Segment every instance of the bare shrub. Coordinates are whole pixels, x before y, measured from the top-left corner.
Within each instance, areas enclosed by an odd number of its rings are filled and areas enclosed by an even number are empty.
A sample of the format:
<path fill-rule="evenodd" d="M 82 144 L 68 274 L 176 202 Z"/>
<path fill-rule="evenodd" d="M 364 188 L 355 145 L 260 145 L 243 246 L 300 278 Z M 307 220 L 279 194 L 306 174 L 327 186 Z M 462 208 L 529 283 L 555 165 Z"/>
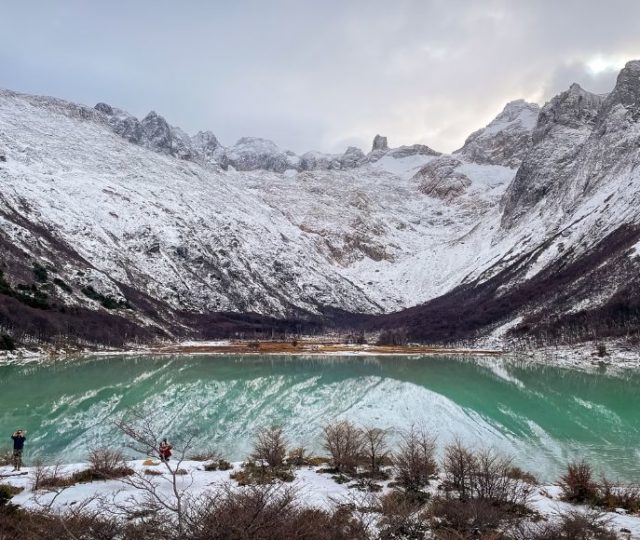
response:
<path fill-rule="evenodd" d="M 476 468 L 476 459 L 474 453 L 469 449 L 457 438 L 454 442 L 446 446 L 443 461 L 443 468 L 445 475 L 447 488 L 456 490 L 459 494 L 460 498 L 464 500 L 470 495 L 474 472 Z"/>
<path fill-rule="evenodd" d="M 434 437 L 430 436 L 425 429 L 412 426 L 402 437 L 399 447 L 393 458 L 393 466 L 397 483 L 404 489 L 408 491 L 418 491 L 430 483 L 430 478 L 437 472 L 437 463 L 435 459 L 436 446 Z"/>
<path fill-rule="evenodd" d="M 288 464 L 297 467 L 301 467 L 309 464 L 309 460 L 311 456 L 307 452 L 306 448 L 302 447 L 298 447 L 290 450 L 287 456 L 286 460 Z"/>
<path fill-rule="evenodd" d="M 34 465 L 33 470 L 33 475 L 32 488 L 34 491 L 45 490 L 53 490 L 67 487 L 74 484 L 69 476 L 64 474 L 63 466 L 61 464 L 57 463 L 51 466 L 45 466 L 41 460 L 37 460 Z"/>
<path fill-rule="evenodd" d="M 282 428 L 278 426 L 274 426 L 266 428 L 262 428 L 258 431 L 251 458 L 254 460 L 265 463 L 270 467 L 274 468 L 283 466 L 285 458 L 287 454 L 287 442 Z"/>
<path fill-rule="evenodd" d="M 210 449 L 190 454 L 187 459 L 193 461 L 207 462 L 210 461 L 216 461 L 220 458 L 220 454 L 216 450 Z"/>
<path fill-rule="evenodd" d="M 379 533 L 380 540 L 390 540 L 394 539 L 413 540 L 420 540 L 426 538 L 429 527 L 420 511 L 424 505 L 424 501 L 418 501 L 402 492 L 395 490 L 380 498 L 380 506 L 379 511 L 381 516 L 378 523 Z"/>
<path fill-rule="evenodd" d="M 294 474 L 286 467 L 265 467 L 261 465 L 257 465 L 252 461 L 244 463 L 241 469 L 233 472 L 229 475 L 231 479 L 237 481 L 239 485 L 244 486 L 272 484 L 278 482 L 292 482 L 295 478 Z"/>
<path fill-rule="evenodd" d="M 471 486 L 472 496 L 477 499 L 487 500 L 497 504 L 515 506 L 526 506 L 530 493 L 530 486 L 518 479 L 512 478 L 510 474 L 512 470 L 512 459 L 501 456 L 490 450 L 482 450 L 476 454 L 474 462 L 475 466 L 471 479 Z"/>
<path fill-rule="evenodd" d="M 538 481 L 536 477 L 531 473 L 520 468 L 516 466 L 512 466 L 508 472 L 508 476 L 513 479 L 518 480 L 533 485 L 537 485 Z"/>
<path fill-rule="evenodd" d="M 0 512 L 0 539 L 41 540 L 81 539 L 86 540 L 105 540 L 113 538 L 125 538 L 125 534 L 141 528 L 131 525 L 124 525 L 114 520 L 90 511 L 83 505 L 75 505 L 58 514 L 47 511 L 27 511 L 15 509 Z M 145 536 L 135 536 L 131 533 L 126 538 L 148 538 Z M 153 540 L 161 540 L 156 536 Z"/>
<path fill-rule="evenodd" d="M 513 527 L 510 536 L 514 540 L 617 540 L 617 536 L 604 519 L 602 514 L 596 511 L 583 512 L 579 511 L 571 511 L 561 515 L 559 519 L 551 523 L 533 523 L 529 521 L 520 523 Z"/>
<path fill-rule="evenodd" d="M 323 429 L 323 447 L 330 454 L 333 467 L 340 473 L 354 473 L 362 456 L 363 442 L 362 433 L 354 424 L 346 420 L 340 420 L 327 425 Z"/>
<path fill-rule="evenodd" d="M 607 510 L 614 510 L 619 507 L 632 513 L 636 513 L 640 512 L 640 485 L 635 484 L 629 485 L 615 485 L 603 475 L 599 485 L 597 497 L 595 504 L 600 507 Z"/>
<path fill-rule="evenodd" d="M 0 452 L 0 466 L 8 466 L 13 465 L 14 461 L 13 455 L 13 451 L 9 449 L 1 449 Z"/>
<path fill-rule="evenodd" d="M 253 486 L 243 490 L 226 489 L 201 501 L 190 520 L 189 540 L 305 539 L 312 540 L 367 540 L 369 537 L 362 523 L 354 517 L 353 510 L 341 506 L 334 512 L 302 507 L 296 489 L 279 485 L 267 485 L 265 486 Z"/>
<path fill-rule="evenodd" d="M 388 463 L 390 452 L 387 442 L 388 434 L 387 430 L 374 427 L 366 427 L 361 430 L 362 436 L 362 452 L 363 460 L 370 474 L 374 476 L 380 476 L 381 471 L 381 467 Z"/>
<path fill-rule="evenodd" d="M 463 540 L 474 538 L 505 538 L 497 534 L 499 530 L 516 521 L 518 516 L 509 509 L 486 499 L 473 499 L 463 500 L 444 497 L 436 497 L 427 511 L 432 529 L 436 532 L 436 538 L 458 539 Z"/>
<path fill-rule="evenodd" d="M 6 506 L 13 497 L 18 494 L 24 490 L 24 488 L 18 487 L 8 484 L 0 484 L 0 509 L 4 506 Z"/>
<path fill-rule="evenodd" d="M 123 452 L 118 449 L 113 449 L 106 447 L 97 447 L 90 450 L 88 459 L 90 466 L 90 471 L 94 480 L 105 480 L 119 478 L 133 474 L 134 472 L 127 464 Z"/>
<path fill-rule="evenodd" d="M 560 478 L 560 486 L 562 489 L 562 498 L 568 502 L 582 503 L 594 501 L 597 497 L 598 485 L 593 479 L 593 473 L 590 465 L 586 461 L 568 463 L 566 473 Z"/>

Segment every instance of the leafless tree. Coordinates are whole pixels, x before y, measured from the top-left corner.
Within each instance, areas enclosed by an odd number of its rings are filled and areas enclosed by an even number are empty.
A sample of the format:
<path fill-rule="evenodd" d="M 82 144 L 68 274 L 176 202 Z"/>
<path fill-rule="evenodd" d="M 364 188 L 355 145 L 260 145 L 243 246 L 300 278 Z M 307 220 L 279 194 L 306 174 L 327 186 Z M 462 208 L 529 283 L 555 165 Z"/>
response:
<path fill-rule="evenodd" d="M 173 446 L 175 459 L 171 462 L 167 460 L 160 460 L 167 473 L 160 476 L 150 476 L 136 470 L 133 475 L 123 478 L 122 482 L 143 493 L 143 508 L 150 512 L 164 511 L 175 517 L 179 537 L 184 532 L 187 513 L 188 492 L 193 483 L 193 475 L 184 475 L 181 466 L 189 453 L 194 449 L 192 445 L 195 435 L 191 434 L 182 444 Z M 153 422 L 154 416 L 149 411 L 140 408 L 131 410 L 116 423 L 117 428 L 129 438 L 128 447 L 137 452 L 148 456 L 159 457 L 158 447 L 162 436 L 160 431 Z M 167 495 L 161 488 L 161 481 L 170 482 L 171 494 Z"/>
<path fill-rule="evenodd" d="M 271 468 L 281 467 L 287 454 L 287 443 L 282 427 L 276 426 L 270 426 L 272 427 L 262 428 L 258 431 L 251 458 L 266 464 Z"/>
<path fill-rule="evenodd" d="M 374 427 L 365 427 L 361 430 L 363 442 L 363 456 L 372 475 L 376 475 L 380 473 L 380 468 L 388 459 L 390 452 L 387 442 L 388 434 L 388 430 Z"/>
<path fill-rule="evenodd" d="M 355 471 L 362 454 L 363 444 L 362 432 L 352 423 L 346 420 L 340 420 L 327 425 L 323 428 L 324 448 L 331 455 L 333 466 L 340 472 L 346 472 L 350 473 Z"/>
<path fill-rule="evenodd" d="M 461 499 L 466 499 L 470 494 L 472 486 L 474 472 L 476 469 L 476 458 L 473 452 L 464 445 L 460 439 L 456 439 L 446 447 L 443 462 L 443 467 L 448 487 L 457 491 Z"/>
<path fill-rule="evenodd" d="M 510 473 L 513 467 L 512 459 L 498 454 L 490 449 L 483 449 L 476 453 L 474 462 L 475 466 L 472 476 L 472 494 L 474 498 L 486 500 L 499 504 L 518 505 L 526 505 L 531 491 L 529 484 L 513 477 Z"/>
<path fill-rule="evenodd" d="M 435 457 L 436 446 L 434 437 L 427 433 L 426 429 L 412 426 L 409 430 L 403 434 L 399 447 L 393 458 L 393 464 L 397 482 L 407 491 L 418 491 L 428 484 L 431 478 L 437 471 L 437 463 Z"/>

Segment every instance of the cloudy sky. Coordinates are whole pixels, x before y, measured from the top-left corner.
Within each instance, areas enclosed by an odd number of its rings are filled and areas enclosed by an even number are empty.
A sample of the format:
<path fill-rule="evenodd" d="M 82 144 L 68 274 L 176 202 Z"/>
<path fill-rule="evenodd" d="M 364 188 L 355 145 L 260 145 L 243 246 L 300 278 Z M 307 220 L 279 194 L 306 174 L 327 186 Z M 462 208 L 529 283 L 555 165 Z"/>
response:
<path fill-rule="evenodd" d="M 299 153 L 306 150 L 340 151 L 352 143 L 367 150 L 375 133 L 387 135 L 392 146 L 421 142 L 443 152 L 458 148 L 470 132 L 488 123 L 511 99 L 522 98 L 542 103 L 575 81 L 593 92 L 606 92 L 614 85 L 616 73 L 628 59 L 640 58 L 640 3 L 636 0 L 503 0 L 353 0 L 117 1 L 28 1 L 0 0 L 2 27 L 0 34 L 0 86 L 24 92 L 51 95 L 91 105 L 101 100 L 143 117 L 151 108 L 190 133 L 209 128 L 228 146 L 244 135 L 267 137 Z"/>

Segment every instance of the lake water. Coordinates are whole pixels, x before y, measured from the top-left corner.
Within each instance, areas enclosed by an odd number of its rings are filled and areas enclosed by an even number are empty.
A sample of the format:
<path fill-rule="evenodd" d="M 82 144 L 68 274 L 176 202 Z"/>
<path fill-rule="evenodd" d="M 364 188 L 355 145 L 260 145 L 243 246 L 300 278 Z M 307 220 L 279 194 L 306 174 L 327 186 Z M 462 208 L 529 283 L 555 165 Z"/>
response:
<path fill-rule="evenodd" d="M 413 423 L 423 425 L 437 436 L 440 447 L 458 436 L 472 446 L 491 446 L 514 456 L 516 463 L 536 473 L 542 480 L 553 480 L 568 460 L 584 457 L 612 477 L 640 481 L 640 372 L 589 372 L 502 360 L 498 358 L 406 357 L 268 357 L 236 356 L 182 356 L 100 357 L 42 365 L 0 366 L 0 433 L 6 433 L 7 448 L 11 432 L 17 427 L 28 429 L 28 458 L 37 454 L 69 462 L 81 460 L 90 446 L 101 444 L 124 446 L 125 440 L 112 423 L 129 408 L 143 405 L 165 436 L 176 441 L 194 432 L 199 449 L 217 447 L 229 460 L 243 459 L 250 450 L 252 435 L 259 426 L 277 423 L 283 425 L 292 444 L 319 450 L 321 426 L 335 417 L 347 418 L 359 424 L 391 428 L 394 437 Z"/>

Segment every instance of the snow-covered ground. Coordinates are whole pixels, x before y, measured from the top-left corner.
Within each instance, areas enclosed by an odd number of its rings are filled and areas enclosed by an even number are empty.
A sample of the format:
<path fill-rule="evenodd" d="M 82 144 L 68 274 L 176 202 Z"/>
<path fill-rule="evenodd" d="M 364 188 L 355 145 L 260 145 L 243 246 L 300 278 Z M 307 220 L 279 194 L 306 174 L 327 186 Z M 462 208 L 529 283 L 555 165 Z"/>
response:
<path fill-rule="evenodd" d="M 79 484 L 53 491 L 36 491 L 32 490 L 34 469 L 27 467 L 23 468 L 24 475 L 13 474 L 10 467 L 0 467 L 0 483 L 5 483 L 24 489 L 11 500 L 14 504 L 33 509 L 49 507 L 54 510 L 63 510 L 89 500 L 87 507 L 99 509 L 103 505 L 112 506 L 116 504 L 134 507 L 143 500 L 144 493 L 121 480 L 99 481 Z M 365 500 L 366 494 L 354 487 L 353 483 L 336 483 L 329 474 L 317 472 L 319 467 L 303 467 L 295 470 L 295 479 L 290 485 L 296 488 L 303 503 L 313 507 L 328 508 L 341 503 L 352 503 Z M 178 488 L 193 496 L 214 492 L 226 486 L 238 486 L 230 477 L 231 473 L 241 468 L 241 463 L 233 463 L 233 470 L 205 472 L 203 463 L 196 461 L 184 461 L 181 466 L 187 474 L 178 477 Z M 556 485 L 535 486 L 529 506 L 547 519 L 553 520 L 560 514 L 570 510 L 587 511 L 588 507 L 566 503 L 560 500 L 560 488 Z M 167 472 L 165 466 L 156 461 L 154 465 L 144 465 L 142 460 L 130 461 L 128 465 L 140 474 L 149 469 L 163 474 L 150 477 L 159 487 L 158 491 L 163 497 L 172 498 L 171 476 Z M 604 513 L 603 517 L 616 532 L 625 529 L 631 531 L 631 539 L 640 539 L 640 516 L 629 515 L 621 511 Z M 79 463 L 62 467 L 61 472 L 67 474 L 86 469 L 88 464 Z M 433 481 L 428 490 L 436 495 L 438 481 Z M 383 494 L 391 489 L 383 482 Z"/>

